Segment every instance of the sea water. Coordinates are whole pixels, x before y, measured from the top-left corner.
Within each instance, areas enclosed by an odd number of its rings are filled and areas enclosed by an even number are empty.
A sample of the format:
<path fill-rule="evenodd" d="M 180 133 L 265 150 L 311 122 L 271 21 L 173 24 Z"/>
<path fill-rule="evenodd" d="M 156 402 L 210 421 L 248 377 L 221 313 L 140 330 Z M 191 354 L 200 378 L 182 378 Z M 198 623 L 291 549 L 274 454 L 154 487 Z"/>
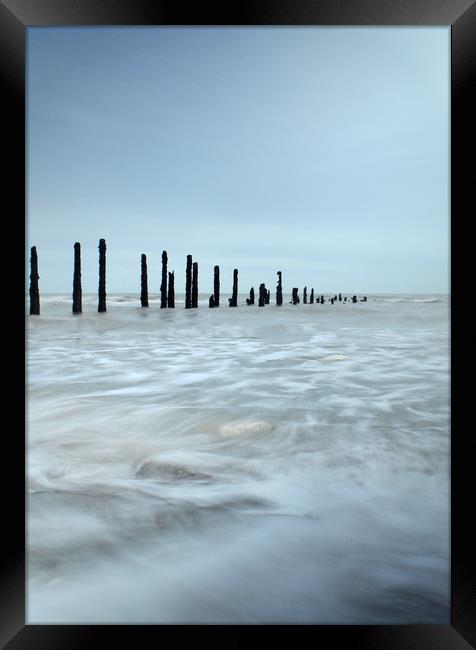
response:
<path fill-rule="evenodd" d="M 83 294 L 83 315 L 72 316 L 70 295 L 41 296 L 41 316 L 27 316 L 27 623 L 227 623 L 388 624 L 449 623 L 449 298 L 442 295 L 385 296 L 368 294 L 368 302 L 248 306 L 240 295 L 238 308 L 229 308 L 225 298 L 218 309 L 208 309 L 208 296 L 200 296 L 199 309 L 184 310 L 183 296 L 177 296 L 176 309 L 161 309 L 157 294 L 143 310 L 137 295 L 108 295 L 107 313 L 97 314 L 97 297 Z"/>

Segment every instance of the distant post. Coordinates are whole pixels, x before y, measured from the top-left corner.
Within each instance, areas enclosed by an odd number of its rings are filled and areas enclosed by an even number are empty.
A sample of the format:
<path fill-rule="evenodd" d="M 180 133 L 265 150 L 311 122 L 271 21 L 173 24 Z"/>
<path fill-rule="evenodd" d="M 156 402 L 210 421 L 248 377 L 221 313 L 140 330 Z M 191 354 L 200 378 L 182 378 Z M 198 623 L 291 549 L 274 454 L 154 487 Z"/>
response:
<path fill-rule="evenodd" d="M 258 305 L 259 307 L 263 307 L 265 304 L 265 291 L 266 293 L 265 284 L 263 283 L 261 283 L 259 287 L 259 300 Z"/>
<path fill-rule="evenodd" d="M 254 289 L 252 286 L 250 290 L 249 298 L 246 299 L 246 304 L 249 305 L 254 305 L 255 303 L 255 294 Z"/>
<path fill-rule="evenodd" d="M 341 301 L 342 301 L 342 295 L 343 294 L 339 293 L 338 300 Z"/>
<path fill-rule="evenodd" d="M 283 302 L 282 291 L 282 273 L 283 272 L 279 271 L 277 272 L 278 278 L 278 282 L 276 292 L 276 305 L 281 306 Z"/>
<path fill-rule="evenodd" d="M 146 255 L 142 253 L 141 258 L 141 307 L 145 308 L 149 307 L 148 298 L 148 285 L 147 270 L 147 266 Z"/>
<path fill-rule="evenodd" d="M 30 315 L 39 315 L 40 311 L 39 284 L 38 283 L 39 278 L 38 271 L 38 260 L 36 246 L 31 247 L 30 268 L 30 291 L 29 289 L 30 297 Z"/>
<path fill-rule="evenodd" d="M 191 308 L 192 304 L 191 298 L 192 278 L 192 255 L 187 255 L 186 274 L 185 300 L 185 308 Z"/>
<path fill-rule="evenodd" d="M 175 306 L 175 300 L 174 277 L 174 272 L 169 272 L 168 275 L 168 307 L 170 308 L 174 308 Z"/>
<path fill-rule="evenodd" d="M 321 304 L 324 304 L 324 296 L 322 295 L 321 294 L 320 299 Z"/>
<path fill-rule="evenodd" d="M 315 289 L 311 288 L 310 297 L 310 304 L 313 304 L 314 302 L 314 290 Z"/>
<path fill-rule="evenodd" d="M 192 308 L 198 308 L 198 263 L 194 261 L 193 265 L 192 282 L 192 291 L 191 296 L 192 304 Z"/>
<path fill-rule="evenodd" d="M 353 295 L 352 300 L 353 303 L 357 303 L 357 299 L 356 295 Z"/>
<path fill-rule="evenodd" d="M 72 310 L 73 314 L 82 314 L 82 298 L 81 275 L 81 247 L 79 242 L 74 243 L 74 259 L 73 282 L 73 299 Z"/>
<path fill-rule="evenodd" d="M 214 295 L 213 293 L 214 301 L 214 307 L 219 307 L 220 295 L 220 273 L 219 266 L 215 266 L 214 269 Z"/>
<path fill-rule="evenodd" d="M 106 244 L 105 239 L 99 239 L 99 276 L 98 299 L 98 312 L 106 312 Z"/>
<path fill-rule="evenodd" d="M 215 301 L 213 293 L 209 298 L 209 308 L 214 308 L 215 306 Z"/>
<path fill-rule="evenodd" d="M 270 302 L 270 290 L 267 290 L 266 288 L 265 295 L 265 304 L 269 304 Z"/>
<path fill-rule="evenodd" d="M 292 304 L 295 305 L 300 303 L 300 300 L 298 294 L 298 288 L 293 288 L 292 291 Z"/>
<path fill-rule="evenodd" d="M 229 306 L 232 307 L 237 307 L 238 284 L 238 270 L 234 268 L 233 275 L 233 282 L 232 297 L 229 301 Z"/>
<path fill-rule="evenodd" d="M 304 287 L 303 294 L 303 304 L 307 304 L 307 287 Z"/>
<path fill-rule="evenodd" d="M 162 277 L 160 289 L 161 295 L 161 301 L 160 308 L 167 308 L 167 264 L 168 260 L 167 253 L 165 250 L 162 253 Z"/>

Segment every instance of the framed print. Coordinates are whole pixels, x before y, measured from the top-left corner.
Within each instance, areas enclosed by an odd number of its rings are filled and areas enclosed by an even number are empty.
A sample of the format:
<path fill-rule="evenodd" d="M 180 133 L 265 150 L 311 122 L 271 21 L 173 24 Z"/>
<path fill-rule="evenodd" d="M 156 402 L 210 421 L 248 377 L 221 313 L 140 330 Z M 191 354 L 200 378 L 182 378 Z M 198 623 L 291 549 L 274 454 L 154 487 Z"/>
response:
<path fill-rule="evenodd" d="M 10 139 L 6 184 L 18 237 L 8 233 L 8 243 L 24 241 L 24 275 L 18 272 L 17 246 L 7 245 L 13 282 L 6 295 L 26 298 L 26 329 L 13 328 L 22 354 L 7 366 L 9 389 L 18 396 L 25 426 L 7 427 L 8 498 L 11 506 L 2 583 L 1 642 L 8 648 L 143 647 L 184 634 L 203 634 L 237 644 L 242 634 L 310 635 L 312 640 L 358 648 L 469 648 L 475 645 L 473 544 L 466 526 L 469 515 L 468 401 L 460 371 L 468 339 L 463 334 L 470 294 L 464 218 L 472 212 L 472 169 L 463 156 L 471 140 L 476 10 L 472 2 L 329 2 L 275 3 L 272 8 L 178 11 L 170 3 L 3 0 L 0 6 L 2 71 Z"/>

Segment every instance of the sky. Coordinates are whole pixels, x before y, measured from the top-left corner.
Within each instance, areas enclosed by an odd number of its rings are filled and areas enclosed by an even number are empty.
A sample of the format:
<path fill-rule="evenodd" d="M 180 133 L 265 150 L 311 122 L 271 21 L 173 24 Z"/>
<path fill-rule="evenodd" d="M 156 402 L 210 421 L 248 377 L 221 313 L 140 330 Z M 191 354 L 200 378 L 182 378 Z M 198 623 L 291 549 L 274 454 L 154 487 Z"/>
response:
<path fill-rule="evenodd" d="M 187 253 L 199 264 L 199 293 L 213 293 L 213 266 L 220 265 L 222 292 L 231 292 L 233 269 L 238 267 L 240 294 L 265 281 L 267 287 L 276 287 L 276 271 L 282 271 L 285 295 L 294 287 L 314 287 L 317 292 L 370 293 L 445 293 L 449 292 L 450 172 L 450 29 L 446 27 L 284 27 L 252 28 L 132 27 L 28 27 L 27 32 L 27 265 L 31 245 L 38 248 L 40 294 L 72 292 L 74 242 L 82 243 L 82 292 L 98 291 L 98 240 L 107 239 L 107 292 L 140 292 L 140 255 L 147 254 L 150 293 L 160 291 L 162 250 L 167 250 L 178 294 L 184 291 Z"/>

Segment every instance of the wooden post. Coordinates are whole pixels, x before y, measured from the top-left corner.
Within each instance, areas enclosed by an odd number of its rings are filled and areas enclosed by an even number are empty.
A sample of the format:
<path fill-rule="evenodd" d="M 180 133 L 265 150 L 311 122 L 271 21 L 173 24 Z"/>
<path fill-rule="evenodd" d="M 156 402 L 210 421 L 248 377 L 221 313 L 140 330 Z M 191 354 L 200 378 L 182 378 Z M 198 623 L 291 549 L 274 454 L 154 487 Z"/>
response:
<path fill-rule="evenodd" d="M 219 276 L 220 272 L 219 270 L 219 266 L 215 266 L 214 269 L 214 307 L 219 307 L 220 295 L 220 281 Z"/>
<path fill-rule="evenodd" d="M 192 280 L 192 255 L 187 255 L 186 274 L 185 302 L 185 308 L 191 308 L 192 304 L 191 296 Z"/>
<path fill-rule="evenodd" d="M 238 282 L 238 270 L 234 268 L 233 275 L 233 282 L 232 297 L 229 301 L 229 306 L 232 307 L 237 307 Z"/>
<path fill-rule="evenodd" d="M 357 303 L 357 297 L 354 295 L 352 298 L 352 302 L 355 303 Z"/>
<path fill-rule="evenodd" d="M 335 300 L 335 298 L 331 298 L 330 301 L 332 305 L 334 304 Z"/>
<path fill-rule="evenodd" d="M 343 294 L 339 293 L 338 300 L 341 301 L 342 301 L 342 295 Z"/>
<path fill-rule="evenodd" d="M 246 299 L 246 304 L 249 305 L 254 305 L 255 303 L 255 296 L 254 289 L 252 286 L 250 290 L 249 298 Z"/>
<path fill-rule="evenodd" d="M 347 300 L 347 297 L 344 297 L 344 302 L 348 301 Z"/>
<path fill-rule="evenodd" d="M 105 239 L 99 239 L 99 276 L 98 299 L 98 312 L 106 312 L 106 244 Z"/>
<path fill-rule="evenodd" d="M 311 288 L 310 299 L 310 304 L 313 304 L 314 302 L 314 290 L 315 289 Z"/>
<path fill-rule="evenodd" d="M 300 303 L 300 300 L 298 294 L 298 288 L 293 288 L 292 291 L 292 304 L 295 305 Z"/>
<path fill-rule="evenodd" d="M 259 287 L 259 300 L 258 305 L 259 307 L 263 307 L 265 304 L 265 284 L 263 283 L 261 283 Z"/>
<path fill-rule="evenodd" d="M 38 271 L 38 260 L 36 246 L 31 247 L 30 268 L 30 287 L 29 291 L 30 297 L 30 315 L 39 315 L 40 311 L 39 284 L 38 283 L 39 278 Z"/>
<path fill-rule="evenodd" d="M 147 266 L 146 255 L 142 253 L 141 258 L 141 298 L 140 296 L 141 303 L 141 307 L 145 308 L 149 307 L 148 298 L 148 285 L 147 270 Z"/>
<path fill-rule="evenodd" d="M 191 295 L 192 303 L 192 308 L 198 308 L 198 262 L 193 262 L 192 285 L 192 291 Z"/>
<path fill-rule="evenodd" d="M 175 300 L 174 277 L 174 271 L 168 273 L 168 294 L 167 298 L 168 302 L 168 307 L 170 308 L 174 308 L 175 306 Z"/>
<path fill-rule="evenodd" d="M 160 308 L 167 308 L 167 264 L 168 260 L 167 253 L 165 250 L 162 253 L 162 277 L 160 289 L 161 295 L 161 301 Z"/>
<path fill-rule="evenodd" d="M 321 304 L 324 304 L 324 296 L 322 295 L 321 294 L 320 299 Z"/>
<path fill-rule="evenodd" d="M 307 287 L 304 287 L 303 294 L 303 304 L 307 304 Z"/>
<path fill-rule="evenodd" d="M 209 298 L 209 308 L 214 308 L 215 306 L 215 301 L 213 293 Z"/>
<path fill-rule="evenodd" d="M 73 301 L 72 310 L 73 314 L 82 314 L 82 298 L 81 275 L 81 250 L 80 243 L 76 242 L 74 245 L 74 259 L 73 282 Z"/>
<path fill-rule="evenodd" d="M 270 290 L 265 289 L 265 304 L 269 304 L 270 302 Z"/>
<path fill-rule="evenodd" d="M 276 292 L 276 305 L 280 306 L 283 304 L 282 289 L 282 273 L 283 272 L 279 271 L 277 272 L 278 278 L 278 282 Z"/>

